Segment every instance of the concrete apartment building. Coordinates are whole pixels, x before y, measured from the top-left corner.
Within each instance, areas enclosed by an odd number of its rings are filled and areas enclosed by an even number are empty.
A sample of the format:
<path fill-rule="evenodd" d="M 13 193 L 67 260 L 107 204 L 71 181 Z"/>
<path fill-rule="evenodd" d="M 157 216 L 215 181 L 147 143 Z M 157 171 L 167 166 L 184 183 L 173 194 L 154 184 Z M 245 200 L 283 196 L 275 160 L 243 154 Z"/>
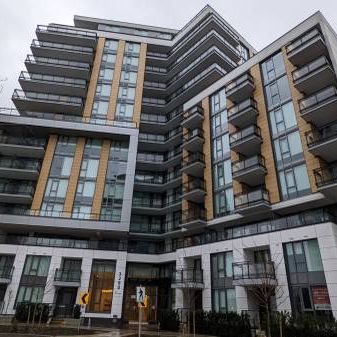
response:
<path fill-rule="evenodd" d="M 319 11 L 258 52 L 211 7 L 207 6 L 180 30 L 168 29 L 86 17 L 74 16 L 74 27 L 57 24 L 38 27 L 19 80 L 22 90 L 15 90 L 12 99 L 18 111 L 6 111 L 0 115 L 0 231 L 0 298 L 3 314 L 13 314 L 17 303 L 25 301 L 54 303 L 56 315 L 67 315 L 83 290 L 91 293 L 85 315 L 95 321 L 117 317 L 131 322 L 138 319 L 134 287 L 144 285 L 150 304 L 145 310 L 144 321 L 155 321 L 160 311 L 172 308 L 183 309 L 192 304 L 194 308 L 222 311 L 258 311 L 258 304 L 249 290 L 267 280 L 279 286 L 281 295 L 272 300 L 273 309 L 331 315 L 337 316 L 337 237 L 336 214 L 337 190 L 337 79 L 337 36 Z"/>

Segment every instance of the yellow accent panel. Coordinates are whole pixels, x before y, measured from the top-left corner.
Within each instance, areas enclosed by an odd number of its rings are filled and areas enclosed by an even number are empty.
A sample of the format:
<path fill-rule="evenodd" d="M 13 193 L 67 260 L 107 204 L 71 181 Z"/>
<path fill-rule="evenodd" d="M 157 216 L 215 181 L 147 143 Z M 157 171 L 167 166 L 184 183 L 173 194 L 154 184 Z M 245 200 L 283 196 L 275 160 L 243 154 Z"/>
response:
<path fill-rule="evenodd" d="M 77 187 L 77 183 L 79 178 L 80 170 L 82 162 L 83 152 L 84 154 L 85 143 L 86 139 L 84 137 L 80 137 L 77 141 L 76 149 L 70 175 L 64 206 L 63 211 L 66 216 L 69 212 L 68 216 L 70 216 L 72 211 L 75 195 Z"/>
<path fill-rule="evenodd" d="M 53 158 L 57 143 L 58 137 L 57 135 L 50 135 L 44 157 L 42 165 L 33 200 L 31 208 L 33 210 L 40 210 L 42 203 L 45 191 Z"/>
<path fill-rule="evenodd" d="M 99 72 L 103 53 L 105 41 L 105 38 L 100 37 L 98 40 L 95 56 L 91 75 L 88 90 L 86 99 L 83 113 L 83 117 L 86 118 L 90 117 L 92 110 L 95 95 L 97 82 L 99 77 Z"/>
<path fill-rule="evenodd" d="M 267 111 L 260 69 L 259 63 L 251 68 L 251 74 L 254 79 L 255 87 L 254 98 L 257 103 L 258 114 L 257 119 L 257 124 L 261 130 L 261 134 L 263 142 L 261 145 L 261 155 L 265 158 L 265 162 L 267 173 L 265 177 L 265 181 L 266 189 L 269 191 L 271 203 L 276 203 L 280 201 L 280 195 L 278 185 L 277 173 L 275 163 L 273 152 L 273 148 L 271 136 L 269 127 Z"/>
<path fill-rule="evenodd" d="M 100 215 L 102 201 L 105 185 L 105 180 L 108 164 L 109 155 L 110 151 L 110 146 L 111 144 L 109 140 L 104 140 L 102 146 L 98 171 L 95 189 L 95 193 L 93 198 L 92 209 L 92 219 L 99 219 L 99 213 Z"/>
<path fill-rule="evenodd" d="M 288 59 L 286 54 L 285 47 L 282 50 L 284 60 L 287 74 L 294 107 L 296 117 L 300 135 L 303 151 L 304 157 L 306 162 L 309 179 L 312 191 L 316 193 L 317 188 L 314 175 L 313 170 L 321 166 L 320 160 L 312 154 L 310 152 L 308 149 L 305 133 L 311 130 L 311 125 L 302 118 L 300 114 L 300 110 L 298 101 L 304 96 L 295 88 L 293 84 L 292 71 L 296 69 Z"/>
<path fill-rule="evenodd" d="M 109 120 L 113 120 L 115 115 L 116 108 L 117 102 L 118 92 L 120 80 L 122 66 L 124 53 L 125 46 L 125 42 L 124 40 L 120 40 L 118 46 L 116 59 L 113 78 L 112 85 L 111 93 L 109 101 L 109 105 L 108 109 L 107 118 Z"/>
<path fill-rule="evenodd" d="M 146 58 L 147 44 L 143 43 L 141 43 L 140 50 L 139 62 L 138 66 L 137 81 L 136 87 L 135 100 L 133 118 L 133 122 L 135 122 L 137 126 L 139 126 L 141 110 L 142 100 L 143 88 L 144 80 L 145 68 Z"/>
<path fill-rule="evenodd" d="M 213 219 L 213 193 L 212 170 L 211 146 L 210 122 L 209 98 L 207 97 L 202 100 L 202 105 L 204 112 L 204 118 L 203 125 L 204 137 L 205 141 L 203 147 L 203 152 L 205 156 L 205 162 L 204 177 L 206 189 L 205 205 L 207 220 Z"/>

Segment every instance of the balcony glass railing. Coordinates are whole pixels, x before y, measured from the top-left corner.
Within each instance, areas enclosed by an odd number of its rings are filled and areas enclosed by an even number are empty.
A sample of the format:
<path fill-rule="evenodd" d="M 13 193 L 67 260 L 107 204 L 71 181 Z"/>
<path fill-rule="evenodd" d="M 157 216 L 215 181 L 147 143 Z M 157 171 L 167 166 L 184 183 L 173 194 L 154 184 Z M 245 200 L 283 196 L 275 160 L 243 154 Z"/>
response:
<path fill-rule="evenodd" d="M 238 262 L 232 264 L 233 270 L 233 280 L 244 280 L 265 279 L 275 279 L 275 273 L 274 262 L 270 261 L 267 261 L 263 263 L 256 263 L 247 261 L 249 262 Z"/>
<path fill-rule="evenodd" d="M 337 122 L 335 122 L 320 128 L 314 129 L 305 133 L 306 138 L 308 147 L 311 147 L 327 141 L 333 139 L 337 137 Z"/>
<path fill-rule="evenodd" d="M 36 160 L 19 158 L 5 157 L 1 157 L 0 160 L 0 167 L 3 168 L 9 168 L 25 170 L 37 170 L 37 172 L 40 168 L 40 161 Z"/>
<path fill-rule="evenodd" d="M 80 270 L 57 268 L 56 270 L 55 270 L 54 281 L 65 282 L 80 282 L 81 280 L 81 270 Z"/>
<path fill-rule="evenodd" d="M 306 98 L 299 100 L 299 104 L 301 112 L 305 112 L 306 110 L 314 107 L 320 104 L 322 104 L 330 100 L 330 99 L 337 98 L 337 91 L 336 87 L 332 86 L 330 86 Z"/>
<path fill-rule="evenodd" d="M 292 73 L 294 82 L 295 82 L 308 75 L 316 71 L 317 70 L 326 66 L 330 66 L 329 62 L 325 56 L 323 56 L 311 62 L 297 70 L 294 70 Z"/>
<path fill-rule="evenodd" d="M 18 137 L 6 135 L 0 135 L 0 144 L 6 144 L 19 145 L 37 147 L 45 147 L 46 145 L 46 140 L 45 138 L 25 137 L 27 136 Z"/>
<path fill-rule="evenodd" d="M 191 179 L 183 184 L 183 191 L 184 193 L 188 193 L 195 190 L 201 190 L 205 191 L 206 187 L 205 180 L 203 179 L 194 178 L 196 179 Z"/>
<path fill-rule="evenodd" d="M 64 44 L 60 43 L 56 43 L 44 41 L 40 41 L 35 39 L 32 42 L 31 47 L 42 48 L 59 49 L 67 51 L 77 52 L 84 53 L 88 53 L 92 54 L 95 50 L 91 47 L 85 47 L 73 45 Z"/>
<path fill-rule="evenodd" d="M 250 169 L 256 167 L 260 167 L 264 169 L 265 169 L 265 160 L 263 156 L 261 155 L 256 155 L 254 156 L 253 156 L 243 160 L 239 160 L 232 163 L 232 172 L 233 174 L 241 172 L 245 170 Z"/>
<path fill-rule="evenodd" d="M 250 84 L 254 85 L 254 80 L 252 76 L 248 73 L 245 74 L 227 84 L 226 89 L 226 93 L 234 89 L 236 89 L 244 83 L 247 82 L 252 83 Z"/>
<path fill-rule="evenodd" d="M 251 125 L 253 126 L 250 126 L 241 130 L 230 135 L 230 144 L 233 145 L 238 142 L 245 140 L 246 138 L 250 138 L 252 136 L 256 136 L 261 137 L 261 132 L 260 128 L 256 125 Z"/>
<path fill-rule="evenodd" d="M 72 35 L 80 37 L 97 38 L 97 34 L 93 32 L 80 30 L 70 28 L 48 25 L 50 26 L 38 25 L 36 31 L 39 32 L 62 34 Z"/>
<path fill-rule="evenodd" d="M 167 87 L 165 83 L 161 82 L 148 81 L 144 81 L 144 88 L 157 89 L 166 89 L 166 87 Z"/>
<path fill-rule="evenodd" d="M 194 138 L 198 137 L 204 139 L 204 131 L 202 130 L 203 129 L 197 128 L 192 130 L 188 130 L 184 133 L 183 137 L 185 142 L 189 141 Z"/>
<path fill-rule="evenodd" d="M 28 100 L 44 101 L 54 103 L 62 103 L 82 106 L 83 102 L 82 98 L 69 96 L 50 94 L 41 93 L 24 91 L 16 89 L 15 89 L 12 97 L 13 99 Z"/>
<path fill-rule="evenodd" d="M 320 168 L 313 171 L 317 187 L 320 187 L 329 185 L 337 183 L 337 164 L 334 164 L 329 166 Z"/>
<path fill-rule="evenodd" d="M 173 277 L 172 282 L 175 283 L 203 283 L 203 271 L 204 270 L 200 269 L 186 268 L 188 269 L 182 269 L 173 271 Z"/>
<path fill-rule="evenodd" d="M 318 29 L 314 29 L 312 30 L 303 36 L 299 39 L 296 40 L 286 47 L 286 50 L 288 54 L 300 48 L 304 45 L 307 44 L 318 37 L 321 37 L 322 39 L 322 36 Z"/>
<path fill-rule="evenodd" d="M 185 112 L 184 111 L 183 117 L 184 115 L 184 119 L 186 119 L 192 116 L 197 114 L 198 115 L 202 116 L 203 118 L 204 114 L 204 111 L 202 107 L 200 106 L 195 106 L 189 110 Z"/>
<path fill-rule="evenodd" d="M 167 73 L 167 69 L 166 68 L 151 66 L 146 66 L 145 69 L 146 72 L 151 72 L 156 73 L 165 74 Z M 151 56 L 148 52 L 147 56 L 150 56 Z"/>
<path fill-rule="evenodd" d="M 180 171 L 176 171 L 172 173 L 174 174 L 166 175 L 162 175 L 148 174 L 144 173 L 144 174 L 136 172 L 135 177 L 135 183 L 142 184 L 165 184 L 169 182 L 173 181 L 181 177 L 181 175 Z"/>
<path fill-rule="evenodd" d="M 164 107 L 166 103 L 166 102 L 164 99 L 152 98 L 147 97 L 143 97 L 142 100 L 142 104 L 149 105 L 153 105 L 161 107 Z"/>
<path fill-rule="evenodd" d="M 190 153 L 184 157 L 183 156 L 182 167 L 190 165 L 198 162 L 204 164 L 205 162 L 205 156 L 203 153 L 199 152 L 194 152 L 196 153 Z"/>
<path fill-rule="evenodd" d="M 168 221 L 170 222 L 156 224 L 142 223 L 131 223 L 130 226 L 130 231 L 136 233 L 142 233 L 159 234 L 168 233 L 174 231 L 180 230 L 180 223 L 176 222 Z"/>
<path fill-rule="evenodd" d="M 33 197 L 32 196 L 34 195 L 34 190 L 35 192 L 34 186 L 31 184 L 24 183 L 20 182 L 20 183 L 9 182 L 4 183 L 0 181 L 0 193 L 5 194 L 24 195 Z"/>
<path fill-rule="evenodd" d="M 168 198 L 166 200 L 151 198 L 146 197 L 142 198 L 133 198 L 132 206 L 134 207 L 141 208 L 156 208 L 154 209 L 162 208 L 171 207 L 169 206 L 175 205 L 181 202 L 181 196 L 172 196 L 174 197 Z"/>
<path fill-rule="evenodd" d="M 256 109 L 257 109 L 257 104 L 255 100 L 251 98 L 249 98 L 234 106 L 227 111 L 228 115 L 228 117 L 232 117 L 244 111 L 249 108 Z"/>
<path fill-rule="evenodd" d="M 3 266 L 1 267 L 0 268 L 0 278 L 7 279 L 11 280 L 12 278 L 13 273 L 14 269 L 13 265 L 12 267 L 8 266 Z"/>
<path fill-rule="evenodd" d="M 68 77 L 48 75 L 44 74 L 30 73 L 22 71 L 20 75 L 19 80 L 43 82 L 50 84 L 56 84 L 72 86 L 76 86 L 84 88 L 86 88 L 86 81 L 82 79 L 68 78 Z"/>
<path fill-rule="evenodd" d="M 245 192 L 238 194 L 234 196 L 235 207 L 238 209 L 248 207 L 257 203 L 261 203 L 261 202 L 269 204 L 270 200 L 269 195 L 269 191 L 263 188 L 255 190 L 249 192 Z"/>
<path fill-rule="evenodd" d="M 25 63 L 32 64 L 40 64 L 53 65 L 62 67 L 66 67 L 84 69 L 88 71 L 90 70 L 90 64 L 82 62 L 73 61 L 43 57 L 37 57 L 39 56 L 34 57 L 33 55 L 27 55 L 25 62 Z"/>
<path fill-rule="evenodd" d="M 189 209 L 182 212 L 182 223 L 186 223 L 194 221 L 206 221 L 206 209 L 202 207 L 193 207 Z"/>

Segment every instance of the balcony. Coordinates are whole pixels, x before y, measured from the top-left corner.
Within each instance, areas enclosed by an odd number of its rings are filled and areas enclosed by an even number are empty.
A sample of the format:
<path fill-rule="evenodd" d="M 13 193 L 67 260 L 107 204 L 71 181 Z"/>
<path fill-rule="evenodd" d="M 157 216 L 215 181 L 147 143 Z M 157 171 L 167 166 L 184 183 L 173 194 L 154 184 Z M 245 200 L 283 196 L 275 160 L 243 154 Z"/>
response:
<path fill-rule="evenodd" d="M 233 107 L 228 110 L 228 122 L 239 128 L 244 128 L 252 125 L 256 123 L 257 115 L 258 115 L 257 108 L 257 104 L 255 100 L 251 98 L 249 98 L 242 102 L 233 106 Z"/>
<path fill-rule="evenodd" d="M 271 208 L 269 196 L 269 192 L 264 188 L 260 188 L 255 190 L 238 194 L 234 196 L 235 208 L 236 211 L 241 214 L 253 214 L 257 212 L 262 212 L 267 211 Z"/>
<path fill-rule="evenodd" d="M 137 169 L 142 170 L 162 171 L 171 167 L 178 166 L 181 162 L 181 156 L 182 152 L 181 149 L 175 149 L 164 154 L 162 153 L 144 152 L 137 152 Z"/>
<path fill-rule="evenodd" d="M 240 153 L 247 157 L 249 157 L 259 152 L 261 143 L 262 143 L 261 132 L 260 128 L 256 124 L 251 126 L 234 133 L 230 134 L 230 144 L 231 150 L 236 151 L 234 152 Z"/>
<path fill-rule="evenodd" d="M 309 131 L 305 134 L 309 151 L 316 156 L 317 156 L 328 162 L 332 162 L 337 160 L 337 153 L 336 149 L 337 145 L 337 124 L 336 122 L 319 129 L 315 129 L 311 131 Z"/>
<path fill-rule="evenodd" d="M 195 178 L 196 179 L 191 179 L 187 182 L 183 184 L 183 198 L 191 202 L 198 203 L 204 202 L 204 198 L 206 194 L 206 187 L 205 182 L 203 179 Z"/>
<path fill-rule="evenodd" d="M 181 196 L 171 196 L 172 198 L 164 200 L 159 198 L 145 197 L 140 198 L 136 197 L 133 198 L 132 207 L 132 213 L 137 214 L 165 215 L 168 211 L 172 212 L 177 211 L 181 209 Z"/>
<path fill-rule="evenodd" d="M 195 205 L 186 210 L 182 212 L 182 227 L 196 228 L 205 226 L 206 224 L 206 212 L 205 208 L 199 207 Z"/>
<path fill-rule="evenodd" d="M 331 123 L 337 119 L 336 113 L 337 109 L 337 89 L 333 85 L 322 90 L 307 98 L 302 98 L 299 102 L 301 116 L 307 121 L 312 123 L 318 127 Z"/>
<path fill-rule="evenodd" d="M 0 267 L 0 284 L 7 284 L 11 283 L 12 279 L 13 271 L 14 271 L 14 267 L 5 266 L 1 266 L 3 267 Z"/>
<path fill-rule="evenodd" d="M 327 51 L 325 42 L 321 34 L 318 29 L 313 29 L 300 38 L 296 40 L 287 46 L 286 50 L 288 58 L 293 64 L 297 66 L 299 65 L 303 65 L 314 60 L 323 55 L 327 55 Z"/>
<path fill-rule="evenodd" d="M 25 61 L 25 65 L 29 73 L 34 73 L 51 75 L 69 77 L 74 78 L 78 78 L 86 80 L 89 80 L 90 76 L 90 64 L 88 63 L 71 61 L 67 60 L 53 58 L 43 57 L 35 57 L 31 55 L 27 55 L 27 57 Z"/>
<path fill-rule="evenodd" d="M 235 103 L 241 101 L 250 97 L 254 91 L 255 90 L 255 86 L 253 78 L 250 74 L 246 73 L 246 74 L 230 82 L 226 87 L 226 97 Z"/>
<path fill-rule="evenodd" d="M 337 165 L 336 163 L 332 164 L 333 165 L 313 170 L 316 183 L 317 189 L 320 193 L 321 192 L 325 195 L 330 199 L 336 201 L 337 197 Z"/>
<path fill-rule="evenodd" d="M 72 96 L 85 97 L 87 92 L 87 87 L 86 80 L 53 75 L 30 73 L 22 71 L 19 77 L 19 82 L 23 91 L 27 91 L 43 93 L 61 95 L 68 95 Z"/>
<path fill-rule="evenodd" d="M 199 128 L 195 128 L 197 129 L 190 130 L 186 130 L 183 135 L 183 148 L 188 151 L 194 152 L 198 151 L 202 151 L 203 146 L 204 142 L 204 131 Z"/>
<path fill-rule="evenodd" d="M 65 269 L 61 268 L 57 268 L 55 271 L 54 280 L 54 286 L 61 287 L 79 287 L 81 283 L 81 270 Z"/>
<path fill-rule="evenodd" d="M 181 185 L 181 175 L 180 171 L 175 171 L 174 173 L 169 175 L 157 174 L 153 174 L 150 172 L 142 174 L 136 171 L 134 184 L 137 191 L 161 192 L 164 190 L 173 188 Z"/>
<path fill-rule="evenodd" d="M 5 157 L 0 157 L 0 177 L 3 178 L 12 179 L 33 180 L 37 180 L 39 174 L 40 166 L 40 162 L 37 160 L 33 160 L 25 158 Z"/>
<path fill-rule="evenodd" d="M 35 190 L 34 186 L 31 184 L 25 183 L 22 181 L 14 182 L 16 181 L 11 181 L 7 183 L 0 181 L 0 203 L 17 204 L 25 204 L 30 205 L 33 199 L 34 194 Z"/>
<path fill-rule="evenodd" d="M 323 56 L 302 67 L 292 72 L 294 87 L 304 94 L 309 95 L 322 89 L 328 86 L 336 85 L 336 79 L 334 71 L 331 65 L 325 56 Z"/>
<path fill-rule="evenodd" d="M 42 158 L 44 154 L 45 150 L 46 143 L 46 139 L 44 138 L 27 137 L 23 135 L 20 137 L 4 135 L 0 135 L 0 154 L 4 156 L 10 156 L 14 154 L 17 156 L 28 156 L 31 158 Z"/>
<path fill-rule="evenodd" d="M 190 153 L 184 157 L 183 158 L 181 172 L 182 172 L 195 177 L 203 177 L 204 173 L 205 163 L 205 157 L 203 153 L 199 152 L 194 152 L 196 153 Z"/>
<path fill-rule="evenodd" d="M 92 64 L 94 56 L 94 49 L 91 47 L 85 47 L 73 45 L 43 41 L 39 41 L 34 39 L 31 45 L 31 50 L 33 55 L 39 57 L 51 57 L 51 58 L 55 57 L 61 59 L 73 61 L 84 62 Z"/>
<path fill-rule="evenodd" d="M 204 118 L 204 111 L 202 107 L 200 106 L 196 106 L 194 107 L 183 114 L 183 120 L 181 124 L 183 128 L 194 129 L 201 126 L 203 122 Z"/>
<path fill-rule="evenodd" d="M 35 92 L 26 92 L 16 89 L 15 88 L 12 98 L 14 104 L 19 111 L 33 111 L 42 112 L 47 111 L 53 113 L 65 113 L 73 115 L 81 115 L 83 108 L 83 101 L 81 97 L 64 96 L 52 94 L 39 93 Z"/>
<path fill-rule="evenodd" d="M 265 165 L 265 158 L 261 155 L 256 155 L 249 158 L 242 160 L 237 161 L 232 163 L 232 171 L 233 179 L 241 183 L 243 183 L 249 186 L 255 186 L 264 184 L 265 176 L 267 172 Z"/>
<path fill-rule="evenodd" d="M 94 48 L 96 46 L 97 38 L 97 33 L 89 31 L 85 31 L 73 28 L 56 26 L 49 25 L 49 26 L 38 25 L 36 31 L 36 35 L 40 41 L 46 41 L 58 43 L 62 43 L 81 46 Z"/>
<path fill-rule="evenodd" d="M 187 269 L 182 269 L 173 271 L 173 275 L 171 287 L 173 288 L 200 289 L 204 288 L 203 277 L 203 270 L 201 269 L 185 268 Z"/>
<path fill-rule="evenodd" d="M 233 263 L 233 286 L 246 286 L 250 287 L 259 286 L 272 287 L 276 285 L 276 281 L 275 272 L 274 262 L 270 261 L 263 263 L 256 263 L 247 261 L 249 262 L 243 262 Z"/>

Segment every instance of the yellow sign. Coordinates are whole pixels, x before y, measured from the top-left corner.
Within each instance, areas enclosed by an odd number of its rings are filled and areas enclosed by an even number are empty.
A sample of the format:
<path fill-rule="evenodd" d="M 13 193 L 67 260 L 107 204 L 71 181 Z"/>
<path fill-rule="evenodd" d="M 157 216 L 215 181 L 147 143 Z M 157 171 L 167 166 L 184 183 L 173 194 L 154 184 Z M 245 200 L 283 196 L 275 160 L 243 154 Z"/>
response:
<path fill-rule="evenodd" d="M 145 297 L 144 301 L 140 302 L 138 302 L 138 307 L 141 308 L 147 308 L 148 304 L 148 297 L 146 294 Z"/>
<path fill-rule="evenodd" d="M 89 298 L 89 292 L 83 291 L 84 292 L 80 292 L 80 305 L 84 305 L 88 304 Z"/>

